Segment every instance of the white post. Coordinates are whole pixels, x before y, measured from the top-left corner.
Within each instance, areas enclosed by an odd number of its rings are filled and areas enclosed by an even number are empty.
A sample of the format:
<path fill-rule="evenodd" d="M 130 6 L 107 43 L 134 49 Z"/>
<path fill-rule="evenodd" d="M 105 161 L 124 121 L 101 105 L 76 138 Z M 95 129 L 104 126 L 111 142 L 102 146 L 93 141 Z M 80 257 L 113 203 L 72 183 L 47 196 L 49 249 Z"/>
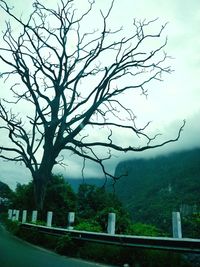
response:
<path fill-rule="evenodd" d="M 13 211 L 14 210 L 10 209 L 8 211 L 8 219 L 11 220 L 12 219 L 12 215 Z"/>
<path fill-rule="evenodd" d="M 32 211 L 32 218 L 31 222 L 34 223 L 36 223 L 37 219 L 37 210 L 33 210 L 35 211 Z"/>
<path fill-rule="evenodd" d="M 115 233 L 116 216 L 116 214 L 114 213 L 109 213 L 108 216 L 108 223 L 107 230 L 108 234 L 110 234 L 114 235 Z"/>
<path fill-rule="evenodd" d="M 15 221 L 19 221 L 19 210 L 16 210 Z"/>
<path fill-rule="evenodd" d="M 14 209 L 12 213 L 12 221 L 15 221 L 16 215 L 16 210 Z"/>
<path fill-rule="evenodd" d="M 51 227 L 52 226 L 52 222 L 53 212 L 52 211 L 48 211 L 47 214 L 47 227 Z"/>
<path fill-rule="evenodd" d="M 181 221 L 180 212 L 172 212 L 172 222 L 173 234 L 173 238 L 182 238 L 182 234 Z"/>
<path fill-rule="evenodd" d="M 22 223 L 26 223 L 27 217 L 27 210 L 23 210 L 22 217 Z"/>
<path fill-rule="evenodd" d="M 69 230 L 73 230 L 73 226 L 72 226 L 75 220 L 75 212 L 69 212 L 68 215 L 68 228 Z"/>

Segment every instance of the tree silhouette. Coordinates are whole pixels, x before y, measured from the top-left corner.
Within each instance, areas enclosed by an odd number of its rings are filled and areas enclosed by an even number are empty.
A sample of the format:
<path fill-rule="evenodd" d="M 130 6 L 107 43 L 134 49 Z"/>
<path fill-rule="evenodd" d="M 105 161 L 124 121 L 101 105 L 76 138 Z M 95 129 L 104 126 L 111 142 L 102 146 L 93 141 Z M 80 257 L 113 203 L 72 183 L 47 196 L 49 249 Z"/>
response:
<path fill-rule="evenodd" d="M 48 8 L 38 1 L 33 2 L 33 10 L 27 20 L 17 16 L 4 0 L 0 0 L 0 7 L 10 19 L 6 24 L 2 37 L 4 42 L 0 49 L 0 59 L 4 69 L 1 74 L 5 81 L 11 81 L 12 99 L 1 99 L 0 108 L 1 129 L 11 142 L 0 146 L 0 157 L 7 160 L 24 163 L 31 173 L 34 181 L 36 202 L 37 208 L 42 210 L 45 194 L 45 190 L 54 165 L 64 162 L 60 151 L 70 151 L 83 159 L 83 170 L 87 159 L 99 165 L 106 177 L 116 178 L 105 169 L 105 161 L 111 158 L 114 150 L 124 152 L 131 151 L 135 152 L 155 148 L 178 140 L 183 126 L 179 129 L 176 137 L 161 143 L 152 143 L 156 136 L 149 136 L 145 131 L 149 123 L 140 128 L 136 127 L 134 111 L 127 108 L 120 99 L 125 93 L 130 94 L 138 88 L 144 96 L 147 92 L 147 85 L 154 80 L 161 80 L 162 73 L 170 73 L 171 69 L 166 64 L 167 55 L 162 51 L 168 41 L 159 42 L 154 49 L 152 40 L 159 40 L 166 25 L 160 27 L 159 32 L 149 34 L 151 26 L 156 21 L 140 21 L 134 20 L 130 36 L 121 37 L 122 29 L 112 31 L 107 25 L 114 1 L 111 4 L 106 13 L 100 11 L 102 26 L 100 30 L 89 31 L 85 30 L 86 19 L 93 11 L 94 2 L 88 1 L 88 9 L 80 15 L 74 6 L 74 0 L 61 1 L 57 9 Z M 124 146 L 117 142 L 115 136 L 119 131 L 128 132 L 133 135 L 133 141 L 137 136 L 141 142 Z M 19 105 L 28 111 L 26 115 L 16 112 Z M 99 132 L 99 140 L 92 137 L 92 132 Z"/>

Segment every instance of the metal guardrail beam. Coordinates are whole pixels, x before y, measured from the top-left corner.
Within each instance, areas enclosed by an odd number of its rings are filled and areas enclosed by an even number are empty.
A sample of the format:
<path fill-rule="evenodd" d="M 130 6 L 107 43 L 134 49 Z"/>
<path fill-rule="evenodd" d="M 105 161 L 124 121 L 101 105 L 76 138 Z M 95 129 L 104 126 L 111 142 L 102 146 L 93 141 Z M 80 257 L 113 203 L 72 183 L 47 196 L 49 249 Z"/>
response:
<path fill-rule="evenodd" d="M 131 247 L 143 248 L 154 249 L 167 250 L 179 252 L 200 253 L 200 239 L 181 238 L 177 239 L 178 238 L 158 237 L 135 236 L 127 235 L 121 235 L 117 234 L 113 235 L 104 233 L 89 232 L 85 231 L 70 230 L 63 228 L 57 228 L 38 225 L 31 224 L 27 223 L 22 223 L 21 226 L 28 229 L 35 228 L 39 231 L 43 233 L 60 236 L 68 234 L 73 238 L 71 239 L 81 240 L 99 243 L 118 245 L 122 246 Z"/>

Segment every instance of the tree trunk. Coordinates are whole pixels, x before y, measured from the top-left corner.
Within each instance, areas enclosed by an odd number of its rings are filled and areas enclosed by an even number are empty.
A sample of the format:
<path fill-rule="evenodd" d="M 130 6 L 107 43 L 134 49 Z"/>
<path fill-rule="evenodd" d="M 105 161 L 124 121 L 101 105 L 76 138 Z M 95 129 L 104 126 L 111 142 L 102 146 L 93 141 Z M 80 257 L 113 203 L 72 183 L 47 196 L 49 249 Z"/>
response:
<path fill-rule="evenodd" d="M 47 185 L 50 179 L 51 179 L 52 171 L 55 161 L 55 157 L 56 157 L 55 153 L 52 153 L 53 149 L 51 145 L 48 141 L 47 143 L 49 145 L 45 145 L 43 158 L 41 164 L 39 168 L 33 175 L 34 190 L 35 198 L 36 209 L 42 213 L 44 207 L 44 203 L 46 192 Z"/>
<path fill-rule="evenodd" d="M 40 173 L 35 176 L 33 181 L 34 183 L 34 189 L 35 205 L 37 210 L 41 212 L 43 211 L 44 206 L 44 202 L 46 193 L 46 189 L 48 182 L 50 178 L 50 174 L 49 176 L 47 176 L 44 174 Z"/>

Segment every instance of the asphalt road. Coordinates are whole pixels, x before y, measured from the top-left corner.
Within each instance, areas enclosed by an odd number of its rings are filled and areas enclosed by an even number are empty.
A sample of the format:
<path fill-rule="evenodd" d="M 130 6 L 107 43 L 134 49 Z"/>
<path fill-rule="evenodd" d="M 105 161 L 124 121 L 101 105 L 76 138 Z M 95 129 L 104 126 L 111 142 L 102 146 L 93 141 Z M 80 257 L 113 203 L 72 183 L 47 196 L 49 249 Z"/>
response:
<path fill-rule="evenodd" d="M 30 244 L 13 236 L 9 233 L 0 225 L 0 267 L 90 267 L 97 266 L 95 267 L 106 266 L 102 265 L 79 260 L 65 257 L 44 249 L 38 247 Z"/>

